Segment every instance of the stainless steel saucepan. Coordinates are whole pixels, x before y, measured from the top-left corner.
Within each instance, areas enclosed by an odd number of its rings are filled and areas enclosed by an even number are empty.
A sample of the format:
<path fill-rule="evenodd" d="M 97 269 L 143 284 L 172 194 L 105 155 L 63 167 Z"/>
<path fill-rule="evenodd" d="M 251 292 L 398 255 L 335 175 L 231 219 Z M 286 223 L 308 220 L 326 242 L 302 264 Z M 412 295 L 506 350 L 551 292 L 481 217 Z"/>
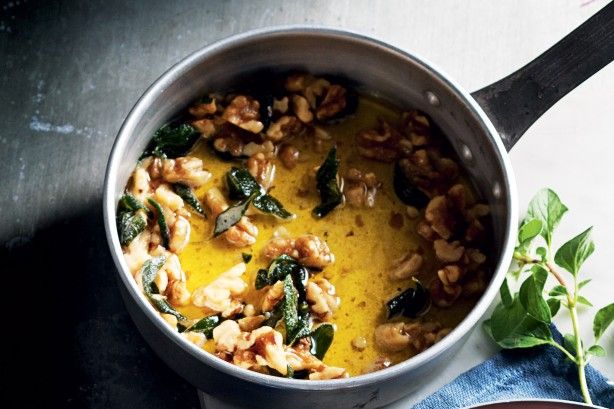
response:
<path fill-rule="evenodd" d="M 498 82 L 474 93 L 469 93 L 439 69 L 418 56 L 359 34 L 322 28 L 293 27 L 258 30 L 234 36 L 201 49 L 171 68 L 146 91 L 125 120 L 113 147 L 106 174 L 103 211 L 108 242 L 118 271 L 119 284 L 127 309 L 146 340 L 166 363 L 196 387 L 236 407 L 256 407 L 263 403 L 268 408 L 319 408 L 338 407 L 372 408 L 388 404 L 410 393 L 429 378 L 438 376 L 467 338 L 495 297 L 509 265 L 517 231 L 518 203 L 513 172 L 507 152 L 534 121 L 559 99 L 614 59 L 614 2 L 610 4 L 531 63 Z M 487 290 L 467 317 L 443 340 L 409 360 L 381 371 L 346 379 L 323 381 L 305 381 L 268 376 L 235 367 L 194 346 L 168 327 L 137 288 L 123 257 L 115 223 L 116 205 L 134 166 L 154 131 L 202 93 L 231 88 L 233 84 L 254 72 L 262 69 L 283 71 L 300 69 L 316 74 L 338 74 L 355 81 L 361 89 L 405 107 L 415 107 L 427 112 L 444 131 L 482 195 L 490 203 L 493 217 L 496 267 Z"/>

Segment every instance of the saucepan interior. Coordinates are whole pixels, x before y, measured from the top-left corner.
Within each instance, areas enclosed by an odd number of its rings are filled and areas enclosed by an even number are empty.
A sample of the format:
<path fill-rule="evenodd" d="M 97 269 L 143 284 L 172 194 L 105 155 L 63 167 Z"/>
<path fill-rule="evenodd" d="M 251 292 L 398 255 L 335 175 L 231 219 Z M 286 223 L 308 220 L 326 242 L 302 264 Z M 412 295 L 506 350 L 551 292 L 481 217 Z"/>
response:
<path fill-rule="evenodd" d="M 175 370 L 199 388 L 230 400 L 237 406 L 247 405 L 254 399 L 273 399 L 272 407 L 290 405 L 294 407 L 325 406 L 342 399 L 349 403 L 376 407 L 395 400 L 408 393 L 429 376 L 437 376 L 436 368 L 446 364 L 466 338 L 495 296 L 509 263 L 517 221 L 515 182 L 506 152 L 490 122 L 468 93 L 463 91 L 441 72 L 425 61 L 377 41 L 355 34 L 325 29 L 303 28 L 284 28 L 246 33 L 217 43 L 193 54 L 172 68 L 157 81 L 139 101 L 124 123 L 111 154 L 105 185 L 104 213 L 108 239 L 119 273 L 120 285 L 128 309 L 144 336 L 161 357 Z M 310 382 L 266 376 L 235 367 L 195 347 L 167 327 L 138 290 L 123 259 L 115 225 L 115 207 L 135 164 L 154 131 L 188 104 L 206 92 L 232 89 L 239 81 L 259 81 L 254 72 L 304 70 L 316 74 L 340 75 L 353 81 L 360 91 L 372 94 L 403 107 L 415 107 L 427 112 L 447 135 L 478 191 L 491 204 L 494 232 L 492 259 L 497 260 L 490 285 L 473 310 L 456 329 L 439 343 L 408 361 L 382 371 L 343 380 Z"/>

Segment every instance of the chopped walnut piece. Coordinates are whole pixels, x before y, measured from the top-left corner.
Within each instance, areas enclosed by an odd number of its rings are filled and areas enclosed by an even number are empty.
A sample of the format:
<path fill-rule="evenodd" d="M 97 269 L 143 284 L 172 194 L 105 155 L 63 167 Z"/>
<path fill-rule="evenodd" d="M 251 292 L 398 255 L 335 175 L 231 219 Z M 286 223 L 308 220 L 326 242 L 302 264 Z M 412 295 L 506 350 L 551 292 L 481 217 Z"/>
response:
<path fill-rule="evenodd" d="M 272 161 L 266 158 L 264 153 L 259 152 L 253 155 L 247 160 L 246 167 L 249 172 L 266 191 L 272 186 L 275 175 L 276 168 Z"/>
<path fill-rule="evenodd" d="M 192 126 L 206 139 L 210 138 L 217 132 L 219 128 L 219 124 L 216 123 L 217 121 L 213 119 L 204 118 L 192 122 Z"/>
<path fill-rule="evenodd" d="M 423 351 L 434 344 L 439 341 L 449 333 L 450 329 L 446 328 L 442 328 L 440 324 L 435 322 L 426 322 L 419 321 L 417 322 L 405 323 L 403 330 L 410 338 L 410 344 L 417 353 Z"/>
<path fill-rule="evenodd" d="M 429 142 L 431 132 L 430 127 L 430 123 L 428 117 L 422 113 L 416 110 L 413 110 L 402 114 L 402 124 L 405 131 L 409 136 L 411 141 L 414 146 L 426 146 Z"/>
<path fill-rule="evenodd" d="M 463 272 L 459 266 L 455 265 L 448 265 L 437 271 L 437 275 L 444 286 L 448 286 L 456 283 L 461 279 Z"/>
<path fill-rule="evenodd" d="M 191 295 L 184 281 L 171 281 L 166 290 L 166 294 L 170 303 L 174 306 L 185 306 L 189 304 L 191 297 Z"/>
<path fill-rule="evenodd" d="M 434 241 L 433 245 L 435 252 L 437 258 L 442 261 L 447 263 L 451 263 L 459 261 L 464 254 L 465 248 L 461 245 L 459 241 L 455 241 L 450 243 L 442 239 L 439 239 Z"/>
<path fill-rule="evenodd" d="M 310 109 L 309 103 L 305 97 L 298 95 L 294 95 L 292 98 L 293 111 L 300 121 L 307 124 L 313 121 L 313 114 Z"/>
<path fill-rule="evenodd" d="M 150 175 L 147 170 L 142 167 L 137 167 L 132 175 L 132 182 L 130 191 L 138 200 L 144 201 L 147 196 L 151 194 L 152 189 L 150 184 L 151 180 Z"/>
<path fill-rule="evenodd" d="M 339 298 L 335 296 L 335 288 L 329 281 L 324 278 L 320 278 L 307 283 L 306 298 L 310 306 L 312 312 L 322 321 L 329 321 L 332 319 L 332 315 L 337 309 L 339 305 Z"/>
<path fill-rule="evenodd" d="M 269 259 L 273 259 L 283 254 L 285 254 L 296 259 L 302 264 L 306 266 L 321 269 L 330 264 L 334 263 L 335 258 L 325 241 L 314 235 L 307 234 L 297 237 L 296 239 L 280 237 L 271 239 L 263 248 L 263 255 Z"/>
<path fill-rule="evenodd" d="M 337 367 L 325 366 L 322 370 L 314 372 L 309 374 L 309 380 L 324 380 L 344 378 L 349 376 L 347 372 L 344 368 Z"/>
<path fill-rule="evenodd" d="M 300 154 L 299 150 L 293 146 L 289 144 L 284 144 L 281 148 L 279 153 L 279 157 L 284 166 L 288 169 L 293 169 L 296 167 Z"/>
<path fill-rule="evenodd" d="M 267 318 L 263 315 L 258 315 L 254 316 L 247 316 L 238 320 L 237 321 L 242 331 L 248 332 L 252 331 L 260 326 Z"/>
<path fill-rule="evenodd" d="M 217 107 L 215 98 L 210 98 L 209 102 L 205 102 L 199 103 L 189 108 L 189 113 L 197 118 L 202 118 L 208 115 L 216 113 Z"/>
<path fill-rule="evenodd" d="M 272 311 L 279 302 L 283 299 L 284 295 L 284 286 L 283 281 L 277 281 L 276 283 L 269 287 L 264 296 L 262 300 L 261 310 L 264 312 Z"/>
<path fill-rule="evenodd" d="M 377 179 L 373 172 L 364 173 L 355 168 L 350 168 L 347 172 L 344 181 L 345 181 L 343 191 L 348 204 L 355 207 L 366 207 L 370 208 L 374 207 L 377 190 L 383 185 Z"/>
<path fill-rule="evenodd" d="M 216 346 L 216 350 L 230 353 L 234 352 L 241 335 L 241 331 L 238 322 L 231 320 L 225 320 L 213 329 L 213 337 Z"/>
<path fill-rule="evenodd" d="M 452 306 L 462 293 L 462 287 L 458 284 L 454 284 L 446 286 L 438 279 L 434 279 L 429 286 L 429 290 L 431 299 L 435 305 L 442 308 L 446 308 Z"/>
<path fill-rule="evenodd" d="M 304 127 L 300 120 L 293 116 L 282 116 L 277 120 L 270 124 L 266 132 L 266 138 L 271 141 L 275 143 L 279 142 L 283 140 L 299 134 L 303 131 Z"/>
<path fill-rule="evenodd" d="M 394 263 L 396 266 L 389 271 L 389 276 L 393 279 L 399 280 L 408 278 L 412 277 L 419 272 L 423 264 L 423 257 L 418 253 L 411 251 L 403 256 Z"/>
<path fill-rule="evenodd" d="M 445 196 L 441 195 L 431 199 L 426 208 L 425 213 L 425 220 L 431 224 L 431 228 L 444 239 L 448 239 L 452 236 L 456 223 L 455 219 L 449 210 L 447 201 Z"/>
<path fill-rule="evenodd" d="M 274 99 L 273 102 L 273 110 L 282 114 L 286 114 L 288 110 L 289 101 L 288 97 L 285 96 L 280 99 Z"/>
<path fill-rule="evenodd" d="M 211 177 L 211 173 L 203 169 L 203 162 L 201 159 L 194 157 L 181 157 L 174 159 L 161 159 L 161 173 L 162 177 L 166 182 L 173 183 L 182 183 L 195 188 L 204 185 Z"/>
<path fill-rule="evenodd" d="M 404 350 L 409 346 L 410 340 L 409 336 L 404 331 L 404 325 L 401 321 L 396 323 L 387 323 L 379 325 L 375 330 L 375 342 L 378 347 L 387 352 L 398 352 Z"/>
<path fill-rule="evenodd" d="M 404 146 L 401 142 L 403 135 L 384 120 L 380 120 L 378 127 L 361 131 L 357 136 L 359 153 L 364 157 L 384 162 L 390 162 L 398 158 L 404 151 Z"/>
<path fill-rule="evenodd" d="M 338 85 L 331 85 L 327 88 L 325 98 L 320 104 L 316 112 L 316 116 L 319 120 L 331 118 L 343 111 L 347 105 L 346 96 L 346 89 Z"/>
<path fill-rule="evenodd" d="M 222 312 L 236 308 L 232 301 L 243 294 L 247 287 L 247 285 L 241 277 L 246 270 L 246 263 L 240 263 L 223 273 L 211 283 L 205 286 L 200 287 L 194 290 L 191 297 L 193 305 L 200 307 L 204 307 L 213 312 Z"/>
<path fill-rule="evenodd" d="M 250 97 L 240 95 L 234 98 L 226 108 L 222 114 L 222 118 L 235 125 L 243 129 L 253 133 L 260 133 L 263 129 L 263 124 L 259 120 L 260 115 L 259 114 L 260 105 L 258 101 Z"/>

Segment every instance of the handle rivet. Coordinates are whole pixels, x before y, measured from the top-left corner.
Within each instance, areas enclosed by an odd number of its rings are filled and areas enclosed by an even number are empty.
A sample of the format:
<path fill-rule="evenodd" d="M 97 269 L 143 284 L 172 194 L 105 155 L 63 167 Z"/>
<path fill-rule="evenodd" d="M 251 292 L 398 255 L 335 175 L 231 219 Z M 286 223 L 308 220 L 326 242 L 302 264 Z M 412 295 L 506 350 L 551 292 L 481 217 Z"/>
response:
<path fill-rule="evenodd" d="M 495 182 L 493 185 L 492 191 L 494 196 L 496 199 L 500 199 L 501 197 L 502 192 L 501 191 L 501 186 L 499 182 Z"/>
<path fill-rule="evenodd" d="M 461 147 L 461 154 L 463 158 L 467 162 L 471 162 L 473 161 L 473 157 L 472 153 L 470 149 L 467 145 L 462 144 Z"/>
<path fill-rule="evenodd" d="M 436 107 L 440 105 L 440 101 L 438 97 L 434 93 L 430 91 L 426 91 L 425 94 L 427 101 L 431 106 L 436 106 Z"/>

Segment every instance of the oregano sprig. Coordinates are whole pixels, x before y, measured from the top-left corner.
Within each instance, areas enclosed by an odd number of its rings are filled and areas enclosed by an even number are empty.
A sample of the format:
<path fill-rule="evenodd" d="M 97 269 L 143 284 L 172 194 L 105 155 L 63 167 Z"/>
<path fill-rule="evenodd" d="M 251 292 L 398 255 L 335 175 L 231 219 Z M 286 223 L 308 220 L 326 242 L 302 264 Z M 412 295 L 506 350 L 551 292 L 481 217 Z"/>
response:
<path fill-rule="evenodd" d="M 511 293 L 507 278 L 500 289 L 501 301 L 496 307 L 490 319 L 484 323 L 487 331 L 497 344 L 503 348 L 525 348 L 547 344 L 559 349 L 565 356 L 577 366 L 580 389 L 586 403 L 592 404 L 585 375 L 585 367 L 591 356 L 605 356 L 606 352 L 603 346 L 599 344 L 601 337 L 614 320 L 614 303 L 607 305 L 596 312 L 593 322 L 594 343 L 583 342 L 580 337 L 580 324 L 577 311 L 579 304 L 592 308 L 592 303 L 579 292 L 590 282 L 590 279 L 580 279 L 582 265 L 594 251 L 595 247 L 591 237 L 592 227 L 575 236 L 553 252 L 552 247 L 554 233 L 560 221 L 568 209 L 561 201 L 558 195 L 550 189 L 541 189 L 530 202 L 526 217 L 521 223 L 518 234 L 518 241 L 513 255 L 514 264 L 509 273 L 518 279 L 524 278 L 517 293 Z M 554 316 L 560 311 L 561 306 L 568 310 L 574 333 L 564 335 L 562 343 L 557 342 L 553 337 L 550 325 Z M 557 284 L 546 290 L 548 276 L 554 278 Z"/>

